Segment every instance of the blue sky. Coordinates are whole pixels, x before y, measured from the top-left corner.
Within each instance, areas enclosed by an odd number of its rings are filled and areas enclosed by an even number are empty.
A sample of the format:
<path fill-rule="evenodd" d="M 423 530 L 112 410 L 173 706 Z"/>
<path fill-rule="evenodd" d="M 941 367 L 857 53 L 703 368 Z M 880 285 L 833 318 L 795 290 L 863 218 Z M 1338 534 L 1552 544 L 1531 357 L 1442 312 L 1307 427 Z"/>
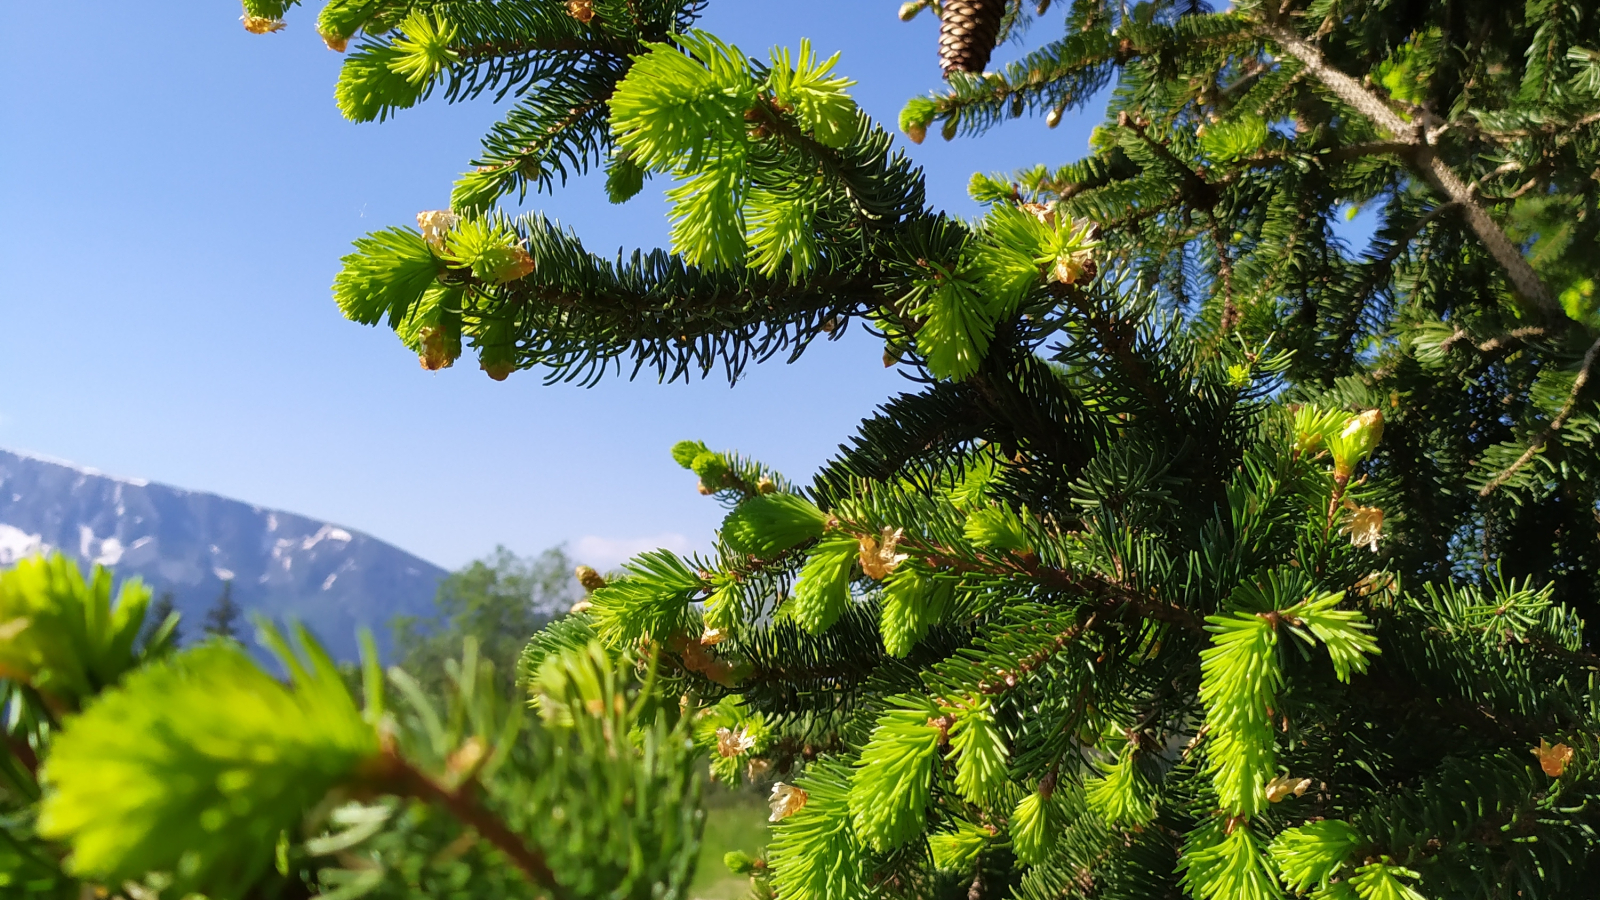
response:
<path fill-rule="evenodd" d="M 484 130 L 505 111 L 487 100 L 454 106 L 433 101 L 380 125 L 341 120 L 331 96 L 342 57 L 325 49 L 311 28 L 318 3 L 292 12 L 285 32 L 256 37 L 241 30 L 236 6 L 215 0 L 169 0 L 132 15 L 122 5 L 83 0 L 0 6 L 0 360 L 0 446 L 321 517 L 377 536 L 451 568 L 502 544 L 527 554 L 561 542 L 598 566 L 659 544 L 686 550 L 705 546 L 721 515 L 667 453 L 683 437 L 742 451 L 806 480 L 875 406 L 907 384 L 881 364 L 881 346 L 863 334 L 812 348 L 797 364 L 768 363 L 731 388 L 722 379 L 667 385 L 613 377 L 594 389 L 545 385 L 530 371 L 496 384 L 467 361 L 439 374 L 426 373 L 388 331 L 348 324 L 332 303 L 328 287 L 352 239 L 447 205 L 451 182 L 473 157 Z M 910 25 L 897 22 L 898 0 L 713 0 L 701 25 L 753 55 L 809 37 L 823 53 L 843 51 L 838 71 L 859 81 L 852 93 L 869 113 L 891 124 L 906 99 L 937 86 L 936 23 L 927 13 Z M 1078 159 L 1102 110 L 1096 106 L 1049 131 L 1040 119 L 1019 119 L 984 138 L 906 146 L 928 174 L 931 203 L 964 216 L 978 211 L 964 193 L 969 174 Z M 665 244 L 667 227 L 659 180 L 623 207 L 607 205 L 596 177 L 526 201 L 572 227 L 597 253 Z M 1015 58 L 1025 45 L 1002 47 L 997 60 Z"/>

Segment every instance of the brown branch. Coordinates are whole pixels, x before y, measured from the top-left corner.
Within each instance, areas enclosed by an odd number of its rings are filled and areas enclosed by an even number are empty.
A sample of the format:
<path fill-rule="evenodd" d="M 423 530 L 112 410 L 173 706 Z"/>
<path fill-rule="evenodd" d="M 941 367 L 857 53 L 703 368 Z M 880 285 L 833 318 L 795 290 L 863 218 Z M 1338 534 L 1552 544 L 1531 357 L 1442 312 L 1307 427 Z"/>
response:
<path fill-rule="evenodd" d="M 1125 584 L 1094 573 L 1077 574 L 1066 570 L 1041 565 L 1033 552 L 993 555 L 981 552 L 967 553 L 910 535 L 901 538 L 899 546 L 911 550 L 933 567 L 958 572 L 1030 578 L 1047 587 L 1092 598 L 1097 601 L 1096 614 L 1109 616 L 1127 608 L 1143 618 L 1178 626 L 1202 634 L 1206 627 L 1199 617 L 1187 610 L 1136 590 Z M 832 528 L 849 535 L 877 539 L 881 530 L 838 518 Z"/>
<path fill-rule="evenodd" d="M 38 775 L 39 762 L 36 754 L 26 740 L 14 735 L 7 734 L 4 739 L 11 753 L 36 780 Z"/>
<path fill-rule="evenodd" d="M 1503 164 L 1476 180 L 1469 186 L 1469 190 L 1475 198 L 1482 196 L 1482 187 L 1484 182 L 1496 179 L 1504 175 L 1521 170 L 1523 165 L 1514 161 Z"/>
<path fill-rule="evenodd" d="M 1549 330 L 1543 327 L 1531 326 L 1518 329 L 1477 342 L 1469 332 L 1458 327 L 1451 336 L 1439 345 L 1440 352 L 1451 352 L 1463 345 L 1473 346 L 1478 352 L 1487 356 L 1505 351 L 1513 350 L 1532 342 L 1532 340 L 1550 336 Z"/>
<path fill-rule="evenodd" d="M 474 782 L 470 781 L 457 788 L 447 788 L 414 767 L 392 748 L 386 748 L 380 753 L 368 775 L 369 785 L 383 792 L 425 801 L 443 808 L 502 852 L 530 882 L 549 891 L 554 897 L 565 898 L 570 896 L 549 867 L 542 852 L 531 847 L 498 816 L 480 803 L 474 792 Z"/>
<path fill-rule="evenodd" d="M 1232 330 L 1240 318 L 1240 313 L 1235 301 L 1233 286 L 1233 264 L 1226 245 L 1221 226 L 1213 210 L 1207 209 L 1209 231 L 1213 240 L 1223 287 L 1224 305 L 1219 324 L 1219 331 L 1224 334 Z"/>
<path fill-rule="evenodd" d="M 856 219 L 866 229 L 870 230 L 879 225 L 883 216 L 871 212 L 871 205 L 863 200 L 862 185 L 846 165 L 840 153 L 809 136 L 786 115 L 792 111 L 780 106 L 774 98 L 764 97 L 746 113 L 746 119 L 754 123 L 756 133 L 773 135 L 810 156 L 817 164 L 823 175 L 836 181 L 845 191 Z"/>
<path fill-rule="evenodd" d="M 614 93 L 614 88 L 586 102 L 570 108 L 567 116 L 544 129 L 542 136 L 547 139 L 565 132 L 590 113 L 608 103 Z M 530 159 L 541 155 L 549 148 L 530 143 L 520 148 L 511 155 L 514 159 L 491 167 L 496 170 L 512 169 L 520 172 Z"/>
<path fill-rule="evenodd" d="M 1576 408 L 1581 393 L 1588 383 L 1596 358 L 1600 353 L 1600 340 L 1595 341 L 1585 355 L 1582 365 L 1564 405 L 1547 427 L 1534 437 L 1527 448 L 1512 465 L 1501 472 L 1480 490 L 1479 497 L 1486 497 L 1505 484 L 1511 477 L 1534 457 L 1564 425 Z"/>
<path fill-rule="evenodd" d="M 1409 149 L 1403 152 L 1428 183 L 1461 208 L 1467 223 L 1488 251 L 1505 271 L 1516 293 L 1538 314 L 1558 319 L 1564 314 L 1527 260 L 1474 196 L 1473 192 L 1437 154 L 1421 124 L 1408 122 L 1379 97 L 1350 76 L 1329 65 L 1319 51 L 1286 26 L 1269 21 L 1257 23 L 1259 33 L 1275 42 L 1296 59 L 1332 94 Z"/>
<path fill-rule="evenodd" d="M 1144 398 L 1162 415 L 1172 415 L 1170 399 L 1157 383 L 1149 365 L 1134 352 L 1137 324 L 1126 318 L 1111 319 L 1100 315 L 1088 304 L 1081 292 L 1068 294 L 1065 285 L 1054 284 L 1049 287 L 1058 298 L 1071 299 L 1079 313 L 1083 315 L 1103 349 L 1115 358 L 1123 373 L 1130 377 Z"/>
<path fill-rule="evenodd" d="M 1491 202 L 1497 203 L 1511 201 L 1518 199 L 1532 190 L 1539 186 L 1540 182 L 1538 178 L 1531 178 L 1511 193 L 1507 195 L 1493 197 L 1489 198 Z"/>

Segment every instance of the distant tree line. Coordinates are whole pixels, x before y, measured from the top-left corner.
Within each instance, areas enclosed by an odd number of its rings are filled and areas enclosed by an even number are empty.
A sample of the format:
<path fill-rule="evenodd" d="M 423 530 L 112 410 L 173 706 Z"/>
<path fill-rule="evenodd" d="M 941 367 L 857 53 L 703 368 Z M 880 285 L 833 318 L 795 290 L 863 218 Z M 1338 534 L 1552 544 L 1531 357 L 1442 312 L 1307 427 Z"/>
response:
<path fill-rule="evenodd" d="M 501 546 L 483 559 L 476 560 L 446 577 L 438 588 L 433 617 L 397 616 L 391 622 L 395 663 L 422 680 L 423 687 L 436 695 L 448 688 L 445 661 L 460 657 L 465 637 L 477 639 L 480 657 L 493 662 L 497 676 L 509 691 L 515 680 L 515 663 L 530 636 L 567 611 L 578 598 L 578 586 L 573 576 L 573 562 L 560 546 L 524 558 Z"/>
<path fill-rule="evenodd" d="M 561 546 L 553 547 L 533 556 L 521 556 L 502 546 L 443 578 L 437 590 L 433 616 L 398 615 L 387 623 L 393 639 L 393 662 L 425 678 L 422 686 L 435 694 L 446 687 L 444 660 L 460 657 L 465 637 L 476 638 L 481 657 L 492 662 L 508 688 L 515 680 L 515 661 L 529 637 L 572 606 L 579 594 L 573 563 Z M 203 634 L 238 641 L 243 610 L 233 598 L 233 582 L 228 579 L 203 618 Z M 141 642 L 147 642 L 176 610 L 173 591 L 163 591 L 150 606 Z M 182 623 L 173 626 L 170 639 L 174 647 L 183 643 Z"/>

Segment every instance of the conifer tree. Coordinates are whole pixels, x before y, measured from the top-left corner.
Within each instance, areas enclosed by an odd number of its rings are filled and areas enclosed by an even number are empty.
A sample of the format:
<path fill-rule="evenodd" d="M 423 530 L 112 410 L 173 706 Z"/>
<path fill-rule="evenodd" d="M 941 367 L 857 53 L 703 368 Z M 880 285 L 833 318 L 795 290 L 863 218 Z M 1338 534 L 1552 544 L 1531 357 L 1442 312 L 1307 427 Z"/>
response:
<path fill-rule="evenodd" d="M 168 641 L 173 648 L 182 644 L 182 629 L 177 614 L 174 597 L 171 591 L 163 591 L 149 608 L 140 640 L 141 644 L 149 644 L 162 629 L 166 628 Z"/>
<path fill-rule="evenodd" d="M 204 630 L 207 635 L 232 640 L 238 640 L 237 628 L 242 611 L 232 597 L 232 580 L 225 580 L 217 599 L 207 611 L 204 626 Z"/>
<path fill-rule="evenodd" d="M 316 885 L 339 896 L 430 896 L 449 874 L 461 896 L 680 897 L 695 836 L 692 742 L 722 780 L 774 772 L 772 844 L 760 860 L 731 860 L 781 900 L 883 897 L 1408 900 L 1587 897 L 1600 818 L 1596 555 L 1600 549 L 1595 361 L 1600 345 L 1592 267 L 1600 145 L 1600 10 L 1582 2 L 1243 2 L 1219 12 L 1200 2 L 1009 4 L 995 27 L 989 3 L 911 3 L 944 15 L 946 81 L 901 114 L 906 137 L 973 135 L 1032 112 L 1050 125 L 1114 88 L 1088 157 L 1067 166 L 973 178 L 984 215 L 969 222 L 927 208 L 920 171 L 853 104 L 836 62 L 805 44 L 753 57 L 693 27 L 699 1 L 333 0 L 316 20 L 324 41 L 348 54 L 335 96 L 350 119 L 379 120 L 429 98 L 517 97 L 444 209 L 358 240 L 333 288 L 346 317 L 391 328 L 433 370 L 471 351 L 492 379 L 527 370 L 587 383 L 616 372 L 736 378 L 751 364 L 864 325 L 922 387 L 890 399 L 807 485 L 690 439 L 671 453 L 728 512 L 711 555 L 644 553 L 611 582 L 586 571 L 582 609 L 533 636 L 518 668 L 540 723 L 520 728 L 521 698 L 495 698 L 469 644 L 442 717 L 401 670 L 388 677 L 409 711 L 392 713 L 373 661 L 358 702 L 313 645 L 265 633 L 292 675 L 284 686 L 220 641 L 156 662 L 51 649 L 55 626 L 107 628 L 108 615 L 48 617 L 43 600 L 11 610 L 0 659 L 26 713 L 67 719 L 12 727 L 13 769 L 43 756 L 43 787 L 18 775 L 12 836 L 48 890 L 63 854 L 70 877 L 224 896 Z M 498 205 L 599 165 L 617 202 L 657 174 L 674 180 L 672 249 L 605 260 L 541 215 L 513 217 Z M 1015 64 L 979 73 L 990 40 L 1026 25 L 1047 43 Z M 250 31 L 278 31 L 290 1 L 245 0 Z M 1337 218 L 1360 208 L 1377 212 L 1371 242 L 1354 251 Z M 27 597 L 33 574 L 35 563 L 0 578 L 0 598 Z"/>

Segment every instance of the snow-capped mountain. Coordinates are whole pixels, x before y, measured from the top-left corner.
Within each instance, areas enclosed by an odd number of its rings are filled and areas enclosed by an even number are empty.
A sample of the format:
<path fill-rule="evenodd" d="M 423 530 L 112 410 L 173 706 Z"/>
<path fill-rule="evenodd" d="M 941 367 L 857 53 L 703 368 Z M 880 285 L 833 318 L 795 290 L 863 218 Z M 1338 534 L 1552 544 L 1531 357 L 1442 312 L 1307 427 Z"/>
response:
<path fill-rule="evenodd" d="M 111 567 L 118 578 L 138 576 L 156 592 L 170 591 L 182 615 L 186 639 L 200 635 L 205 612 L 217 599 L 225 581 L 233 582 L 233 599 L 246 611 L 302 621 L 312 628 L 338 658 L 354 659 L 357 627 L 371 626 L 381 645 L 387 645 L 387 622 L 396 614 L 429 615 L 442 569 L 368 535 L 291 513 L 267 509 L 219 496 L 136 480 L 119 479 L 67 464 L 0 450 L 0 567 L 41 550 L 59 550 L 81 561 Z M 248 639 L 253 629 L 243 620 L 240 635 Z"/>

